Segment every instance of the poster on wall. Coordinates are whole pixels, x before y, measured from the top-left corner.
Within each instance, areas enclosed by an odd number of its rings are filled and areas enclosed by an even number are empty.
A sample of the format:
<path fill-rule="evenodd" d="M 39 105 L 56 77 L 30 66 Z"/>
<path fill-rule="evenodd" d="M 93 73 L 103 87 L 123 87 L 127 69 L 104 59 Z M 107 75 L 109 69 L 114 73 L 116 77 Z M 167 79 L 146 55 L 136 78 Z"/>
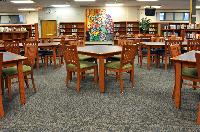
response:
<path fill-rule="evenodd" d="M 113 39 L 113 21 L 110 15 L 106 13 L 106 9 L 86 9 L 86 21 L 87 27 L 86 26 L 87 36 L 89 40 L 90 41 L 109 41 Z"/>

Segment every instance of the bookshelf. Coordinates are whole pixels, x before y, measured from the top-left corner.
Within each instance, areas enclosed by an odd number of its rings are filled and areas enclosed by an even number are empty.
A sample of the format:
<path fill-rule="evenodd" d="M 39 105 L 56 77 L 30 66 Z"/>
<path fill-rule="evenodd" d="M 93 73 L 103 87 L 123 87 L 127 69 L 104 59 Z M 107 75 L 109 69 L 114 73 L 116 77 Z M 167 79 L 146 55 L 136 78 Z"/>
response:
<path fill-rule="evenodd" d="M 126 29 L 127 33 L 125 34 L 139 34 L 140 32 L 139 26 L 139 22 L 137 21 L 127 21 L 127 25 Z"/>
<path fill-rule="evenodd" d="M 38 23 L 34 23 L 36 24 L 0 24 L 0 31 L 1 35 L 0 39 L 3 40 L 7 41 L 18 40 L 16 39 L 20 40 L 24 40 L 30 37 L 32 37 L 38 39 L 39 35 L 38 30 Z"/>
<path fill-rule="evenodd" d="M 159 34 L 159 23 L 151 23 L 150 26 L 148 33 L 149 31 L 149 34 Z"/>
<path fill-rule="evenodd" d="M 126 22 L 124 21 L 120 22 L 114 22 L 114 32 L 115 36 L 116 34 L 121 35 L 126 35 Z"/>
<path fill-rule="evenodd" d="M 84 22 L 60 22 L 59 27 L 60 36 L 61 35 L 76 35 L 80 38 L 85 38 L 85 26 Z"/>

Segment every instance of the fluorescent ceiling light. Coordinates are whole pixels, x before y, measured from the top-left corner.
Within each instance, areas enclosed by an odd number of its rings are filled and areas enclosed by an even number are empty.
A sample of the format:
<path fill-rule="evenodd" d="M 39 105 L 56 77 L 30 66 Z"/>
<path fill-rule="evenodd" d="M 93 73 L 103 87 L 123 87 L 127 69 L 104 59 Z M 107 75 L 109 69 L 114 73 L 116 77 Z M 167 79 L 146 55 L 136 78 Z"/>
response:
<path fill-rule="evenodd" d="M 146 2 L 153 1 L 159 1 L 157 0 L 135 0 L 138 1 Z"/>
<path fill-rule="evenodd" d="M 71 5 L 50 5 L 53 7 L 69 7 Z"/>
<path fill-rule="evenodd" d="M 95 0 L 75 0 L 74 1 L 82 2 L 86 2 L 97 1 Z"/>
<path fill-rule="evenodd" d="M 200 9 L 200 6 L 196 6 L 196 9 Z"/>
<path fill-rule="evenodd" d="M 125 5 L 122 3 L 115 3 L 113 4 L 105 4 L 106 6 L 111 7 L 117 7 Z"/>
<path fill-rule="evenodd" d="M 154 8 L 158 9 L 162 7 L 163 6 L 146 6 L 143 8 Z"/>
<path fill-rule="evenodd" d="M 34 8 L 20 8 L 17 10 L 22 11 L 36 11 L 36 9 Z"/>
<path fill-rule="evenodd" d="M 14 0 L 16 1 L 10 1 L 10 2 L 18 4 L 22 4 L 20 3 L 25 4 L 34 3 L 34 1 L 28 0 L 29 1 L 22 0 L 18 1 Z"/>

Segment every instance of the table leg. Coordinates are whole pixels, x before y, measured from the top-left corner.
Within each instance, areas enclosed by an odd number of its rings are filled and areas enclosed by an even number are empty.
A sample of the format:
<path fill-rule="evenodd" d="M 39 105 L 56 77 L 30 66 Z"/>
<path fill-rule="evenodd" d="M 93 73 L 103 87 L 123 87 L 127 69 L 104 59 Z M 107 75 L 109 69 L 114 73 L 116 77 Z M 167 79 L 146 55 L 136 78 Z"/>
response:
<path fill-rule="evenodd" d="M 54 66 L 56 69 L 56 48 L 54 46 L 53 51 L 53 56 Z"/>
<path fill-rule="evenodd" d="M 181 84 L 182 86 L 181 81 L 181 63 L 177 62 L 175 64 L 175 73 L 176 71 L 175 76 L 176 76 L 175 79 L 175 90 L 174 95 L 175 93 L 174 97 L 174 101 L 176 108 L 180 108 L 181 102 Z"/>
<path fill-rule="evenodd" d="M 151 60 L 150 55 L 151 57 L 150 49 L 151 49 L 149 45 L 147 48 L 148 52 L 147 53 L 147 69 L 150 70 L 151 62 Z"/>
<path fill-rule="evenodd" d="M 20 99 L 22 105 L 24 105 L 26 101 L 25 93 L 24 82 L 23 67 L 22 61 L 18 61 L 17 70 L 18 68 L 18 75 L 19 85 Z"/>
<path fill-rule="evenodd" d="M 99 80 L 100 92 L 103 93 L 105 92 L 105 80 L 104 77 L 105 79 L 105 74 L 104 63 L 104 59 L 103 58 L 99 58 Z"/>
<path fill-rule="evenodd" d="M 4 115 L 3 103 L 2 96 L 2 90 L 0 88 L 0 117 L 1 119 Z"/>

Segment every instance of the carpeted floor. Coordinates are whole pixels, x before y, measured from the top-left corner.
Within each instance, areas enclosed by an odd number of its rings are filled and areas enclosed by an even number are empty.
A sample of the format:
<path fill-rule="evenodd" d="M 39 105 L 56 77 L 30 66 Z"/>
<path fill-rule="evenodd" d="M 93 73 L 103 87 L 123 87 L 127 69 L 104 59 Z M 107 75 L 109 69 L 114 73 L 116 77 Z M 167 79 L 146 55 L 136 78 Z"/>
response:
<path fill-rule="evenodd" d="M 7 93 L 4 94 L 5 117 L 0 122 L 0 129 L 3 131 L 81 131 L 131 131 L 177 131 L 185 132 L 192 131 L 200 131 L 200 126 L 196 125 L 197 109 L 197 105 L 200 99 L 200 92 L 197 90 L 188 89 L 188 86 L 183 86 L 182 93 L 182 105 L 180 110 L 176 109 L 171 97 L 171 93 L 174 82 L 174 72 L 172 68 L 166 72 L 161 68 L 154 68 L 149 71 L 145 66 L 142 68 L 135 64 L 135 82 L 136 86 L 133 89 L 128 79 L 129 75 L 124 73 L 125 87 L 125 92 L 123 96 L 120 95 L 119 90 L 119 83 L 115 81 L 115 78 L 110 76 L 106 78 L 106 91 L 104 94 L 100 94 L 98 84 L 95 84 L 92 79 L 92 75 L 87 75 L 85 80 L 81 82 L 81 90 L 78 94 L 75 89 L 76 77 L 74 77 L 69 88 L 66 88 L 65 81 L 66 72 L 64 66 L 54 69 L 51 65 L 46 72 L 41 67 L 39 71 L 34 70 L 37 89 L 37 93 L 34 93 L 31 86 L 26 91 L 27 103 L 23 106 L 20 105 L 19 100 L 18 83 L 12 85 L 13 89 L 13 98 L 12 102 L 8 103 Z"/>

